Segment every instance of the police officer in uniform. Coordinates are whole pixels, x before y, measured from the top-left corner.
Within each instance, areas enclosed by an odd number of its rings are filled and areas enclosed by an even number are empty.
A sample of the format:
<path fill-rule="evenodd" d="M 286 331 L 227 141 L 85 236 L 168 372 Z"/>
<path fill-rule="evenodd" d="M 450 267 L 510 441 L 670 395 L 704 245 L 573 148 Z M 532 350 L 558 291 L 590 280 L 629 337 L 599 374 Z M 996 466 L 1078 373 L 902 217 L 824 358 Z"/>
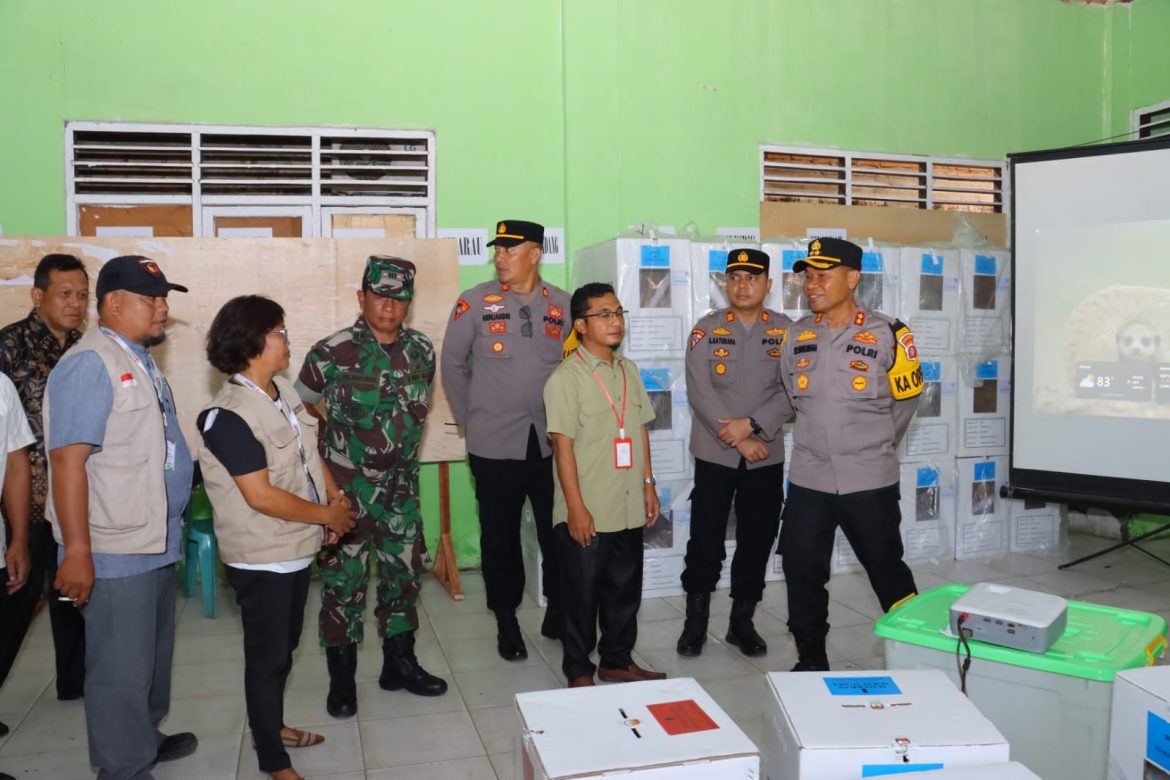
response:
<path fill-rule="evenodd" d="M 794 263 L 793 271 L 804 272 L 804 291 L 813 312 L 789 327 L 781 358 L 785 381 L 796 416 L 789 492 L 779 539 L 788 594 L 789 628 L 797 644 L 799 660 L 793 671 L 828 670 L 825 642 L 828 629 L 828 583 L 835 530 L 839 524 L 865 570 L 884 611 L 917 594 L 912 572 L 904 562 L 900 532 L 898 443 L 906 430 L 924 385 L 912 334 L 902 322 L 859 305 L 853 297 L 861 277 L 862 248 L 848 241 L 822 237 L 809 243 L 808 256 Z"/>
<path fill-rule="evenodd" d="M 419 495 L 419 450 L 435 368 L 434 347 L 425 334 L 404 325 L 413 296 L 416 268 L 409 260 L 388 256 L 369 257 L 357 298 L 362 313 L 354 323 L 315 344 L 306 356 L 295 386 L 311 415 L 322 416 L 313 406 L 323 402 L 324 433 L 319 438 L 322 457 L 339 488 L 357 508 L 356 526 L 336 544 L 323 549 L 318 559 L 323 588 L 319 630 L 331 679 L 325 707 L 333 717 L 349 717 L 357 713 L 356 688 L 357 643 L 362 641 L 370 555 L 377 559 L 377 602 L 375 613 L 383 643 L 383 665 L 378 685 L 385 690 L 404 689 L 419 696 L 440 696 L 448 690 L 446 681 L 427 672 L 418 662 L 414 648 L 418 626 L 417 601 L 425 551 Z"/>
<path fill-rule="evenodd" d="M 731 597 L 733 601 L 726 641 L 750 656 L 765 655 L 768 647 L 753 625 L 754 610 L 763 595 L 765 569 L 776 537 L 782 504 L 784 446 L 780 429 L 793 413 L 783 385 L 780 356 L 790 318 L 762 305 L 771 288 L 768 254 L 754 249 L 733 249 L 728 255 L 726 270 L 728 307 L 709 313 L 691 331 L 686 366 L 688 398 L 694 414 L 690 447 L 695 459 L 694 489 L 691 496 L 691 532 L 681 579 L 686 593 L 686 621 L 676 649 L 682 656 L 699 656 L 706 639 L 711 592 L 716 588 L 725 554 L 726 527 L 733 498 L 736 512 L 736 549 L 731 568 Z"/>
<path fill-rule="evenodd" d="M 506 660 L 520 661 L 528 657 L 516 617 L 525 583 L 520 537 L 521 512 L 526 497 L 532 504 L 542 559 L 543 586 L 548 605 L 540 633 L 549 638 L 560 638 L 558 578 L 552 535 L 553 477 L 552 449 L 547 435 L 543 390 L 546 381 L 563 356 L 562 345 L 572 324 L 567 322 L 569 294 L 541 280 L 538 270 L 545 228 L 533 222 L 508 220 L 497 223 L 493 241 L 496 279 L 464 291 L 456 303 L 445 333 L 441 367 L 443 382 L 456 422 L 465 427 L 469 465 L 475 480 L 481 530 L 482 565 L 488 608 L 495 613 L 498 630 L 497 652 Z"/>

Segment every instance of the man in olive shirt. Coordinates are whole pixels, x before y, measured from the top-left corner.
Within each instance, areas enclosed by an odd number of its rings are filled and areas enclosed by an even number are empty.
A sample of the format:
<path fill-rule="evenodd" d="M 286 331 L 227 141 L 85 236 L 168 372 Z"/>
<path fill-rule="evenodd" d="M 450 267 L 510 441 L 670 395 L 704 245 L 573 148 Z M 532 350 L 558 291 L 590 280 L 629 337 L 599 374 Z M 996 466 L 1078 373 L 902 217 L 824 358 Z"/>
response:
<path fill-rule="evenodd" d="M 763 594 L 765 572 L 779 525 L 782 497 L 784 450 L 781 429 L 792 413 L 782 380 L 780 357 L 789 318 L 762 305 L 771 288 L 769 255 L 756 249 L 735 249 L 729 252 L 726 268 L 729 307 L 717 310 L 700 319 L 691 333 L 686 363 L 688 399 L 695 415 L 689 445 L 696 461 L 690 534 L 681 581 L 686 592 L 686 621 L 676 647 L 681 656 L 699 656 L 706 640 L 710 597 L 718 582 L 724 558 L 726 528 L 733 499 L 736 512 L 736 548 L 731 568 L 731 597 L 733 601 L 726 641 L 750 656 L 766 655 L 767 644 L 753 626 L 754 611 Z"/>
<path fill-rule="evenodd" d="M 594 670 L 603 681 L 620 682 L 661 679 L 666 675 L 639 668 L 632 660 L 641 596 L 643 565 L 643 526 L 654 525 L 660 509 L 653 476 L 647 426 L 655 417 L 636 365 L 616 352 L 624 336 L 624 313 L 611 285 L 592 282 L 578 289 L 571 298 L 570 313 L 580 346 L 554 370 L 543 390 L 556 467 L 557 483 L 554 505 L 554 541 L 561 575 L 563 670 L 571 687 L 594 685 Z M 601 620 L 600 669 L 591 662 L 599 615 Z"/>
<path fill-rule="evenodd" d="M 521 513 L 525 500 L 531 501 L 542 558 L 543 588 L 548 605 L 540 633 L 549 638 L 559 638 L 556 560 L 551 539 L 553 488 L 552 452 L 547 437 L 542 389 L 551 372 L 561 362 L 569 296 L 562 290 L 541 280 L 538 272 L 544 228 L 538 224 L 517 219 L 498 222 L 493 240 L 496 278 L 463 292 L 455 305 L 445 333 L 441 358 L 441 375 L 455 420 L 465 429 L 469 465 L 474 477 L 481 529 L 482 566 L 488 609 L 494 611 L 498 627 L 497 651 L 502 658 L 516 662 L 528 657 L 516 617 L 525 584 L 520 534 Z"/>

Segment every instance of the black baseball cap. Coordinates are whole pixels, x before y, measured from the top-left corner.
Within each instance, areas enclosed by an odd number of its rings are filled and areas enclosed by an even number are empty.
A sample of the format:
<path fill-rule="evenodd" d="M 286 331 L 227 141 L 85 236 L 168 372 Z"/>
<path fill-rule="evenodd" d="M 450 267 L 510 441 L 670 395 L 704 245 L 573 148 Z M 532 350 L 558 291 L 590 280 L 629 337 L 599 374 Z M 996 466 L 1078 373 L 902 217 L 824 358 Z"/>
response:
<path fill-rule="evenodd" d="M 793 272 L 802 272 L 808 267 L 825 270 L 841 266 L 861 271 L 863 251 L 860 246 L 846 240 L 829 237 L 812 239 L 808 247 L 808 256 L 795 262 L 793 266 Z"/>
<path fill-rule="evenodd" d="M 506 247 L 515 246 L 526 241 L 530 241 L 543 245 L 544 231 L 544 226 L 533 222 L 518 220 L 504 220 L 497 223 L 494 238 L 488 242 L 488 246 L 498 245 Z"/>
<path fill-rule="evenodd" d="M 770 259 L 766 252 L 755 249 L 744 249 L 733 249 L 729 251 L 725 270 L 729 273 L 733 271 L 745 271 L 757 275 L 761 274 L 768 275 Z"/>
<path fill-rule="evenodd" d="M 99 272 L 96 284 L 96 295 L 99 301 L 108 292 L 124 290 L 147 296 L 164 296 L 172 290 L 188 292 L 187 287 L 169 282 L 156 263 L 148 257 L 136 256 L 117 256 L 104 264 Z"/>

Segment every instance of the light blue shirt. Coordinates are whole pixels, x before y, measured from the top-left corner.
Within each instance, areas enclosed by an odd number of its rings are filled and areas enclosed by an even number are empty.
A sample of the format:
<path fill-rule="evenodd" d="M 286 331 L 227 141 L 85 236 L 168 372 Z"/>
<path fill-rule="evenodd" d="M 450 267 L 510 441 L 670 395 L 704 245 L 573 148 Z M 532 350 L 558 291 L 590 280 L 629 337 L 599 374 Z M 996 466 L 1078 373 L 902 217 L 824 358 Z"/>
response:
<path fill-rule="evenodd" d="M 113 402 L 113 392 L 105 366 L 97 352 L 85 351 L 66 356 L 50 373 L 46 390 L 50 403 L 52 423 L 46 446 L 48 450 L 81 443 L 93 445 L 95 453 L 100 450 Z M 93 553 L 95 576 L 99 578 L 115 578 L 137 575 L 172 564 L 182 558 L 182 517 L 190 496 L 194 466 L 190 453 L 179 428 L 174 401 L 169 386 L 164 381 L 162 397 L 168 439 L 175 441 L 175 469 L 163 472 L 168 505 L 166 552 L 154 554 Z M 148 349 L 127 339 L 126 344 L 148 368 L 154 368 Z M 63 546 L 58 557 L 63 560 Z"/>

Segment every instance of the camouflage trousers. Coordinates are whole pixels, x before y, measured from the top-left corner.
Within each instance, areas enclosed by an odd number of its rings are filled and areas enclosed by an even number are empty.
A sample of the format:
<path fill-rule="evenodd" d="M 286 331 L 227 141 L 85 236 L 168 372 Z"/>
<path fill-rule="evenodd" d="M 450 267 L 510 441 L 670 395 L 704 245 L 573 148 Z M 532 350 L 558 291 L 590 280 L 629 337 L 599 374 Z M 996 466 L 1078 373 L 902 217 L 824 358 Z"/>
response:
<path fill-rule="evenodd" d="M 319 635 L 322 648 L 363 641 L 363 617 L 366 607 L 370 553 L 374 555 L 377 571 L 375 616 L 380 637 L 388 637 L 416 630 L 418 626 L 417 603 L 420 577 L 426 552 L 418 492 L 419 468 L 389 473 L 385 479 L 371 480 L 362 474 L 330 464 L 330 469 L 340 488 L 358 507 L 355 527 L 334 546 L 322 549 L 317 559 L 322 582 L 322 603 L 319 621 Z"/>

